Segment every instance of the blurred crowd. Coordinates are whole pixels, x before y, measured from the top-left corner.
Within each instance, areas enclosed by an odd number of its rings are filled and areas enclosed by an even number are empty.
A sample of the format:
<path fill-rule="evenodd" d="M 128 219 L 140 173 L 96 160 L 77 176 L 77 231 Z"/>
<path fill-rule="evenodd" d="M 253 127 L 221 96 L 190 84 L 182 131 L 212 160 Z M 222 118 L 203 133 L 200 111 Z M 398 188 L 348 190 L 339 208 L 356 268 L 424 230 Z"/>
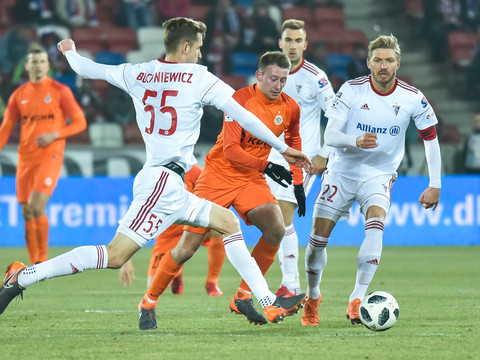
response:
<path fill-rule="evenodd" d="M 146 28 L 160 28 L 163 20 L 177 16 L 189 16 L 205 22 L 208 30 L 202 51 L 203 55 L 202 63 L 236 89 L 248 85 L 257 67 L 258 57 L 266 51 L 278 49 L 279 30 L 285 18 L 311 15 L 327 8 L 342 10 L 342 2 L 337 0 L 174 0 L 1 0 L 0 5 L 0 117 L 2 117 L 8 97 L 16 87 L 27 80 L 24 70 L 24 56 L 31 47 L 42 47 L 48 50 L 51 64 L 50 77 L 71 87 L 84 111 L 89 124 L 106 122 L 119 124 L 122 128 L 135 123 L 135 113 L 129 96 L 115 87 L 89 80 L 78 79 L 55 47 L 60 38 L 71 37 L 75 40 L 75 29 L 129 28 L 136 32 Z M 474 100 L 480 93 L 480 0 L 423 0 L 422 26 L 423 34 L 429 41 L 433 61 L 443 63 L 449 62 L 448 34 L 454 31 L 467 31 L 476 34 L 476 44 L 472 47 L 470 61 L 463 67 L 461 76 L 465 76 L 465 93 Z M 357 34 L 349 47 L 342 46 L 334 47 L 331 41 L 332 33 L 321 34 L 327 28 L 307 20 L 307 37 L 310 41 L 306 54 L 306 59 L 317 65 L 327 73 L 336 91 L 345 80 L 368 74 L 369 70 L 366 65 L 367 49 L 367 38 L 360 30 L 350 31 Z M 200 142 L 214 142 L 221 128 L 222 114 L 206 107 Z M 129 48 L 124 46 L 115 61 L 129 61 L 129 52 L 139 51 L 136 44 Z M 92 48 L 89 55 L 98 62 L 96 50 Z M 344 22 L 338 27 L 335 32 L 343 32 Z"/>

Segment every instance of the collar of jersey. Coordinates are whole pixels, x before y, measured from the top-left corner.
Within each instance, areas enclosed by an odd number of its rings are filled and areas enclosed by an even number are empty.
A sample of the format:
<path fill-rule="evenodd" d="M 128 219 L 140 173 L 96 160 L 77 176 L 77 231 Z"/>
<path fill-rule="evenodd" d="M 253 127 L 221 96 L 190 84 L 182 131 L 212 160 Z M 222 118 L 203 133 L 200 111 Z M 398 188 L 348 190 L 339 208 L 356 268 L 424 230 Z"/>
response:
<path fill-rule="evenodd" d="M 398 80 L 395 76 L 395 83 L 392 89 L 387 93 L 383 93 L 379 92 L 374 88 L 371 75 L 369 76 L 369 80 L 371 88 L 377 95 L 382 96 L 387 96 L 391 94 L 395 91 L 396 88 L 398 83 Z"/>
<path fill-rule="evenodd" d="M 260 101 L 264 104 L 267 105 L 275 104 L 282 101 L 281 99 L 281 95 L 276 99 L 275 100 L 271 100 L 264 95 L 258 88 L 258 83 L 251 85 L 252 90 Z"/>
<path fill-rule="evenodd" d="M 305 60 L 303 57 L 301 63 L 294 71 L 289 72 L 289 75 L 293 74 L 299 71 L 303 66 L 305 62 Z"/>
<path fill-rule="evenodd" d="M 163 60 L 165 59 L 158 58 L 157 60 L 160 62 L 170 64 L 178 64 L 178 62 L 174 62 Z"/>

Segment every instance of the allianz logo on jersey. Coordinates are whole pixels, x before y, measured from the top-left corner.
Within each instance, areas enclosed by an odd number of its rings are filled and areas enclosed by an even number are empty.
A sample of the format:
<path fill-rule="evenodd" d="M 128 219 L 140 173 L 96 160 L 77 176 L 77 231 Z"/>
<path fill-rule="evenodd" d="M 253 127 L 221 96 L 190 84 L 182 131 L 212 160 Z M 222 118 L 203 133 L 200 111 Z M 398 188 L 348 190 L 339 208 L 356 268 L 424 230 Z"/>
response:
<path fill-rule="evenodd" d="M 389 129 L 385 127 L 374 127 L 368 124 L 363 124 L 359 122 L 356 128 L 363 132 L 368 133 L 386 134 L 390 134 L 391 136 L 395 136 L 399 134 L 400 132 L 400 127 L 395 125 L 395 126 L 390 127 L 390 129 Z"/>

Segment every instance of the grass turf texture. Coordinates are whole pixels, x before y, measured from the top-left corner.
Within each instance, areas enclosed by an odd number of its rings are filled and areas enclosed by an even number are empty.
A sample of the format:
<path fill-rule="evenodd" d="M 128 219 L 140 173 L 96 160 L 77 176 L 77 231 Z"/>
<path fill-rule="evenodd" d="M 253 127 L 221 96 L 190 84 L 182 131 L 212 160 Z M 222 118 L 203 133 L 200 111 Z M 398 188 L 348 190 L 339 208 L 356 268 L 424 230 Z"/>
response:
<path fill-rule="evenodd" d="M 345 319 L 345 312 L 355 276 L 357 247 L 332 247 L 328 249 L 328 264 L 324 272 L 322 286 L 323 301 L 320 308 L 320 327 L 303 327 L 300 322 L 301 312 L 277 324 L 257 326 L 248 323 L 244 317 L 229 312 L 228 303 L 241 279 L 227 260 L 220 276 L 220 285 L 225 294 L 221 297 L 207 297 L 204 287 L 207 263 L 207 250 L 202 247 L 186 265 L 184 273 L 185 290 L 182 296 L 173 296 L 169 288 L 160 299 L 157 311 L 158 331 L 142 332 L 138 330 L 137 305 L 145 290 L 147 266 L 151 249 L 144 248 L 132 258 L 136 269 L 136 279 L 131 287 L 122 288 L 117 279 L 118 270 L 88 271 L 82 274 L 48 280 L 27 289 L 24 301 L 18 302 L 14 300 L 0 317 L 0 358 L 5 359 L 241 359 L 419 359 L 478 359 L 480 298 L 479 273 L 480 247 L 384 247 L 382 262 L 368 291 L 383 290 L 392 293 L 400 304 L 400 319 L 393 328 L 385 332 L 373 332 L 360 325 L 353 326 Z M 2 267 L 14 260 L 27 261 L 24 248 L 1 248 L 0 263 Z M 266 277 L 271 289 L 275 291 L 281 280 L 279 265 L 275 263 Z M 50 248 L 50 257 L 68 250 L 63 248 Z M 301 269 L 303 269 L 304 249 L 300 248 Z M 302 288 L 307 287 L 302 274 Z"/>

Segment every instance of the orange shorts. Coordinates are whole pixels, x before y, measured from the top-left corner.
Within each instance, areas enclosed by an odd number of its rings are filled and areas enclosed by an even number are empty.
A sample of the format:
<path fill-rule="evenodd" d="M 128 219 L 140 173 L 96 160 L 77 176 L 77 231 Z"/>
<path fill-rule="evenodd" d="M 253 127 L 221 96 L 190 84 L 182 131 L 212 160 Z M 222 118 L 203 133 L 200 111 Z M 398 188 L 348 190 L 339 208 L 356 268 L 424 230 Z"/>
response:
<path fill-rule="evenodd" d="M 63 162 L 63 157 L 49 157 L 40 160 L 38 164 L 25 165 L 20 162 L 18 165 L 16 175 L 16 185 L 17 201 L 21 203 L 27 203 L 32 192 L 41 192 L 51 196 L 56 186 L 61 173 Z"/>
<path fill-rule="evenodd" d="M 228 208 L 232 206 L 240 217 L 244 220 L 247 225 L 251 225 L 247 217 L 247 213 L 251 210 L 261 205 L 272 202 L 277 203 L 276 199 L 272 193 L 265 179 L 260 177 L 256 178 L 236 184 L 228 183 L 219 178 L 215 173 L 205 167 L 195 185 L 194 194 L 201 198 L 209 200 L 223 207 Z M 209 229 L 186 226 L 185 230 L 199 234 L 208 232 Z"/>

